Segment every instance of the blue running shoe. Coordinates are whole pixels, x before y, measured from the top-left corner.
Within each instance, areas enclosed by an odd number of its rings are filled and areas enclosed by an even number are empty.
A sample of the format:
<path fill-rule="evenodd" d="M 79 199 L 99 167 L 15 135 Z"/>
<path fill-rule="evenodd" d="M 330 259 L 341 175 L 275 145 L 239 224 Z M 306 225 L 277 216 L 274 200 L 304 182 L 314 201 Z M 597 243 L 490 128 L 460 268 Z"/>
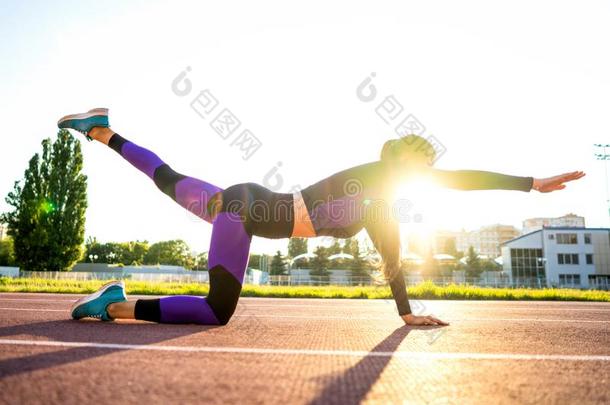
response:
<path fill-rule="evenodd" d="M 128 300 L 125 294 L 125 287 L 123 281 L 112 281 L 114 282 L 107 283 L 96 292 L 80 299 L 73 305 L 71 314 L 73 319 L 80 319 L 86 317 L 98 318 L 104 321 L 109 321 L 114 320 L 108 314 L 107 310 L 108 305 L 118 302 L 124 302 Z"/>
<path fill-rule="evenodd" d="M 93 127 L 109 127 L 108 112 L 108 108 L 96 108 L 84 113 L 73 114 L 62 117 L 58 122 L 58 128 L 73 129 L 82 133 L 91 141 L 92 139 L 88 134 Z"/>

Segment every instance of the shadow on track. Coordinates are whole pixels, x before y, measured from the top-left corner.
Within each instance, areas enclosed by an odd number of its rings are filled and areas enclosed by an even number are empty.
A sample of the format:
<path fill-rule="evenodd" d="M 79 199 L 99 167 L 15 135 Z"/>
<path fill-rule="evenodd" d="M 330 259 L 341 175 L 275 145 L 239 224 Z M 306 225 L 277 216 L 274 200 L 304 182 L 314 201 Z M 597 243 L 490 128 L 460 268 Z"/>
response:
<path fill-rule="evenodd" d="M 198 333 L 217 328 L 218 326 L 184 325 L 157 324 L 151 323 L 124 323 L 118 324 L 95 321 L 89 321 L 55 320 L 0 328 L 0 337 L 16 337 L 20 335 L 25 335 L 45 337 L 50 340 L 57 341 L 108 343 L 146 345 L 158 343 L 176 338 Z M 67 349 L 59 347 L 51 348 L 40 348 L 53 351 L 22 357 L 12 358 L 0 361 L 0 379 L 10 376 L 53 367 L 89 359 L 125 350 L 118 349 L 80 347 Z"/>
<path fill-rule="evenodd" d="M 355 404 L 363 402 L 367 394 L 378 379 L 390 361 L 392 357 L 380 357 L 369 354 L 363 358 L 356 364 L 337 377 L 333 377 L 331 381 L 316 398 L 311 401 L 310 404 L 320 405 L 325 404 Z M 440 327 L 417 327 L 405 325 L 394 331 L 371 350 L 371 353 L 380 352 L 395 352 L 398 347 L 411 331 L 415 329 L 435 329 Z"/>

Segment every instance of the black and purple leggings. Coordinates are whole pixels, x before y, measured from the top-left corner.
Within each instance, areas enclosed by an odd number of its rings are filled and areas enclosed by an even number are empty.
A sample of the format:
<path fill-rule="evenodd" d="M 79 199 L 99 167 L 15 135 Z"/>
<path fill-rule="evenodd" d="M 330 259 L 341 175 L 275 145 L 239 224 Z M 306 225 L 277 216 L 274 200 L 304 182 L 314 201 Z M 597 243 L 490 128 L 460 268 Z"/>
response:
<path fill-rule="evenodd" d="M 184 296 L 173 296 L 156 299 L 141 299 L 136 302 L 135 311 L 135 319 L 166 323 L 226 324 L 235 310 L 240 293 L 248 261 L 251 238 L 251 234 L 247 232 L 238 212 L 225 211 L 221 210 L 213 219 L 208 206 L 212 197 L 223 190 L 215 185 L 175 172 L 154 153 L 123 138 L 115 133 L 109 141 L 109 146 L 117 152 L 131 164 L 151 178 L 159 188 L 183 207 L 213 225 L 209 258 L 210 291 L 208 297 Z"/>

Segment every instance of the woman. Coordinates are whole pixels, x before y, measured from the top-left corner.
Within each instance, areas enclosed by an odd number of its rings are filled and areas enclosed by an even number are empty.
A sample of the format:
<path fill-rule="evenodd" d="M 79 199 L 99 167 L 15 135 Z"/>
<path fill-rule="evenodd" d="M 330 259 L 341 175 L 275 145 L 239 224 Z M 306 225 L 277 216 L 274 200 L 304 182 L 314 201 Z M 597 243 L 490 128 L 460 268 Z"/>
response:
<path fill-rule="evenodd" d="M 344 170 L 293 194 L 275 193 L 255 183 L 236 184 L 225 189 L 176 172 L 153 153 L 127 140 L 110 129 L 107 109 L 100 108 L 64 117 L 58 122 L 58 127 L 78 130 L 89 138 L 104 143 L 153 180 L 158 188 L 186 209 L 213 225 L 209 255 L 209 269 L 210 289 L 207 297 L 171 296 L 158 299 L 126 300 L 123 282 L 110 282 L 97 292 L 76 302 L 72 310 L 72 318 L 94 317 L 104 320 L 124 318 L 166 323 L 226 324 L 234 313 L 241 290 L 249 256 L 249 249 L 252 236 L 272 238 L 330 236 L 347 239 L 365 228 L 382 258 L 383 272 L 389 283 L 401 318 L 409 325 L 447 325 L 433 316 L 416 316 L 411 313 L 404 280 L 400 270 L 399 228 L 393 205 L 394 190 L 399 183 L 415 176 L 426 176 L 446 187 L 464 190 L 498 189 L 548 192 L 565 188 L 564 183 L 584 177 L 584 172 L 573 172 L 545 179 L 512 176 L 484 171 L 447 171 L 433 168 L 434 150 L 426 140 L 414 135 L 388 141 L 383 146 L 380 160 Z"/>

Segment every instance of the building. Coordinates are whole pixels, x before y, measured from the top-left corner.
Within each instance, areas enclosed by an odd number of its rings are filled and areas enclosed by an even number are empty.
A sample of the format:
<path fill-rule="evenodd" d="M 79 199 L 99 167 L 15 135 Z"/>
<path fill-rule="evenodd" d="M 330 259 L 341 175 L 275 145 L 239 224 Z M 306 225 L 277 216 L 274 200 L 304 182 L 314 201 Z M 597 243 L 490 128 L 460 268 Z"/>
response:
<path fill-rule="evenodd" d="M 447 254 L 454 255 L 457 251 L 457 243 L 456 243 L 458 232 L 440 230 L 436 231 L 434 235 L 432 249 L 435 254 Z"/>
<path fill-rule="evenodd" d="M 501 255 L 500 244 L 519 236 L 521 233 L 518 229 L 510 225 L 495 224 L 482 227 L 477 230 L 471 231 L 462 231 L 437 230 L 429 241 L 423 240 L 416 235 L 409 235 L 402 244 L 403 248 L 407 246 L 403 254 L 414 253 L 425 256 L 431 251 L 434 254 L 447 254 L 454 255 L 458 252 L 462 252 L 466 255 L 471 245 L 479 255 L 486 256 L 490 258 L 496 258 Z"/>
<path fill-rule="evenodd" d="M 532 218 L 524 220 L 522 224 L 524 235 L 543 228 L 544 227 L 574 227 L 585 228 L 585 218 L 572 213 L 570 213 L 563 216 L 554 218 L 546 218 L 542 217 L 538 218 Z"/>
<path fill-rule="evenodd" d="M 456 249 L 466 254 L 471 245 L 478 254 L 491 258 L 495 258 L 501 255 L 501 244 L 514 238 L 522 234 L 518 229 L 510 225 L 496 224 L 482 227 L 475 231 L 461 231 L 456 234 Z"/>
<path fill-rule="evenodd" d="M 502 244 L 503 269 L 511 278 L 511 282 L 517 285 L 535 286 L 588 288 L 608 289 L 610 285 L 610 228 L 560 227 L 543 227 L 543 228 L 518 237 Z"/>

